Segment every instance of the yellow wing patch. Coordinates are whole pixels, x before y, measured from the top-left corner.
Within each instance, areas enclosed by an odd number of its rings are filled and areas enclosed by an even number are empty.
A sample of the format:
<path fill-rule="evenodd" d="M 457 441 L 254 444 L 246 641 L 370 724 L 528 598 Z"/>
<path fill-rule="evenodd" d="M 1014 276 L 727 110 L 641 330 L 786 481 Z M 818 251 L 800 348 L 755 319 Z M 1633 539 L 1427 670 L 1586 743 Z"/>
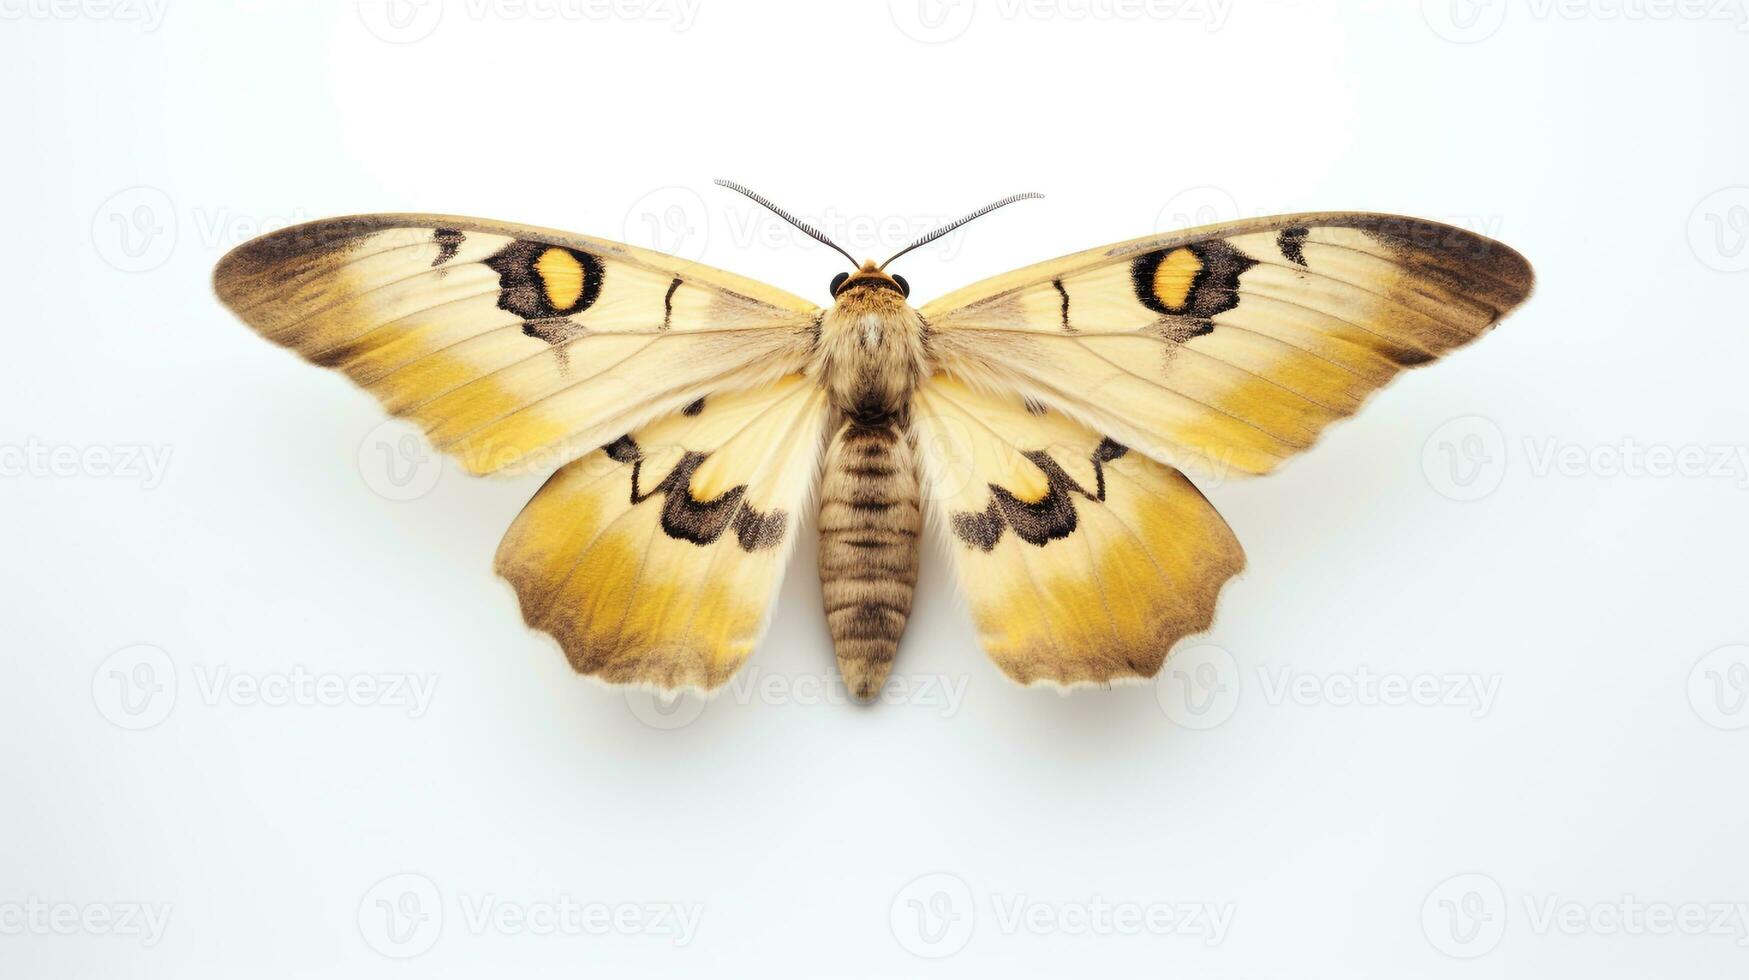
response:
<path fill-rule="evenodd" d="M 1043 682 L 1067 686 L 1153 677 L 1178 639 L 1209 627 L 1221 586 L 1244 565 L 1243 552 L 1223 519 L 1181 473 L 1101 436 L 1055 411 L 1040 412 L 1015 395 L 998 398 L 939 375 L 920 389 L 914 407 L 930 510 L 948 532 L 959 579 L 986 651 L 1007 675 L 1024 684 Z"/>
<path fill-rule="evenodd" d="M 500 544 L 495 567 L 517 590 L 525 622 L 556 637 L 576 670 L 611 682 L 709 690 L 723 684 L 748 656 L 761 632 L 792 544 L 797 513 L 814 481 L 826 417 L 824 393 L 812 380 L 792 375 L 767 388 L 704 399 L 559 469 L 526 506 Z"/>

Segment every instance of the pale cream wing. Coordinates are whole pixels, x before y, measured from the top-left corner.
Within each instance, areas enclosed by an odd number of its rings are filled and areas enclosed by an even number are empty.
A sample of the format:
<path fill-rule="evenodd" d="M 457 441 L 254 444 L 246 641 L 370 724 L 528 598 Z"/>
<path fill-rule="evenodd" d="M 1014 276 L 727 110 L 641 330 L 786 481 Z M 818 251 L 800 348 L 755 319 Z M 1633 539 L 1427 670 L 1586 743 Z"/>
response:
<path fill-rule="evenodd" d="M 641 684 L 666 689 L 719 687 L 741 665 L 760 636 L 794 540 L 797 517 L 816 479 L 827 411 L 823 390 L 811 379 L 792 374 L 767 387 L 705 398 L 563 467 L 549 479 L 510 527 L 497 553 L 496 570 L 516 588 L 525 622 L 556 637 L 576 670 L 615 683 Z"/>
<path fill-rule="evenodd" d="M 477 219 L 429 215 L 375 215 L 316 221 L 256 238 L 225 255 L 214 272 L 215 289 L 224 302 L 262 335 L 320 365 L 338 369 L 378 398 L 389 412 L 421 424 L 435 446 L 456 456 L 472 473 L 548 469 L 710 392 L 752 389 L 802 368 L 813 345 L 818 308 L 804 300 L 740 277 L 659 253 L 567 233 Z"/>
<path fill-rule="evenodd" d="M 1104 437 L 1067 416 L 1011 394 L 988 394 L 948 377 L 935 376 L 920 389 L 914 403 L 913 422 L 931 514 L 944 530 L 984 648 L 1006 674 L 1022 684 L 1041 682 L 1066 686 L 1153 677 L 1178 639 L 1209 627 L 1221 587 L 1245 565 L 1243 551 L 1222 518 L 1182 473 Z"/>
<path fill-rule="evenodd" d="M 1326 212 L 1247 220 L 1142 239 L 1072 255 L 975 284 L 924 306 L 930 349 L 940 370 L 991 388 L 1018 390 L 1146 453 L 1204 473 L 1264 473 L 1311 445 L 1328 423 L 1353 413 L 1368 396 L 1405 368 L 1424 364 L 1478 337 L 1526 298 L 1533 287 L 1532 269 L 1522 256 L 1497 241 L 1452 226 L 1388 215 Z"/>

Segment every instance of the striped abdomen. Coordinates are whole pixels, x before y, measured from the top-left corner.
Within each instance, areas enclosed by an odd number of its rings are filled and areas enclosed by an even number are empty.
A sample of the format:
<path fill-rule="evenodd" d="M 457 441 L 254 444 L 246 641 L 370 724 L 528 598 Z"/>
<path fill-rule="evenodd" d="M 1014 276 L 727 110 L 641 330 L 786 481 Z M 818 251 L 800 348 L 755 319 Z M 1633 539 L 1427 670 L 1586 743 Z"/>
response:
<path fill-rule="evenodd" d="M 826 615 L 842 675 L 854 697 L 867 701 L 879 693 L 890 671 L 910 610 L 918 568 L 921 516 L 916 468 L 903 433 L 894 424 L 866 425 L 847 420 L 832 437 L 821 486 L 820 571 Z"/>

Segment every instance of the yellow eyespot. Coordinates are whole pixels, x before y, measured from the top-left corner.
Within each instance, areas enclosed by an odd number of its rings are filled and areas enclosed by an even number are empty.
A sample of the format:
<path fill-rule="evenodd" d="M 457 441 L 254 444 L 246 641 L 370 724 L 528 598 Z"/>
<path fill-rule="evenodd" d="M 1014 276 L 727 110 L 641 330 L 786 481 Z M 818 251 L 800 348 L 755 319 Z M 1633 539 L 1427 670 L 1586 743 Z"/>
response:
<path fill-rule="evenodd" d="M 1203 268 L 1202 260 L 1189 248 L 1177 248 L 1163 256 L 1154 270 L 1152 286 L 1156 298 L 1168 309 L 1176 310 L 1184 306 L 1188 299 L 1196 276 Z"/>
<path fill-rule="evenodd" d="M 585 271 L 578 259 L 567 249 L 549 246 L 536 260 L 535 269 L 540 279 L 549 304 L 557 310 L 567 310 L 577 303 L 583 294 Z"/>

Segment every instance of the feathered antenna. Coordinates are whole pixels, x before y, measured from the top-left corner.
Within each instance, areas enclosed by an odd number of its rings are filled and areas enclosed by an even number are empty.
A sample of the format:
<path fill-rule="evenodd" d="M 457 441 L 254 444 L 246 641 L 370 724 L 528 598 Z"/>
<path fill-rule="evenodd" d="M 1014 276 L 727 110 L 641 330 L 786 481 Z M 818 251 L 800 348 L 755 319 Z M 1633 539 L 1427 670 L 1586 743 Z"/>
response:
<path fill-rule="evenodd" d="M 861 268 L 857 260 L 841 247 L 832 241 L 823 233 L 775 204 L 765 197 L 738 183 L 723 179 L 716 179 L 713 183 L 737 192 L 756 202 L 816 240 L 832 248 L 849 260 L 853 268 Z"/>
<path fill-rule="evenodd" d="M 879 268 L 883 270 L 893 261 L 912 250 L 927 244 L 953 231 L 971 221 L 1007 205 L 1021 200 L 1042 198 L 1043 194 L 1032 192 L 1011 195 L 989 204 L 927 234 L 908 245 L 880 264 Z"/>

